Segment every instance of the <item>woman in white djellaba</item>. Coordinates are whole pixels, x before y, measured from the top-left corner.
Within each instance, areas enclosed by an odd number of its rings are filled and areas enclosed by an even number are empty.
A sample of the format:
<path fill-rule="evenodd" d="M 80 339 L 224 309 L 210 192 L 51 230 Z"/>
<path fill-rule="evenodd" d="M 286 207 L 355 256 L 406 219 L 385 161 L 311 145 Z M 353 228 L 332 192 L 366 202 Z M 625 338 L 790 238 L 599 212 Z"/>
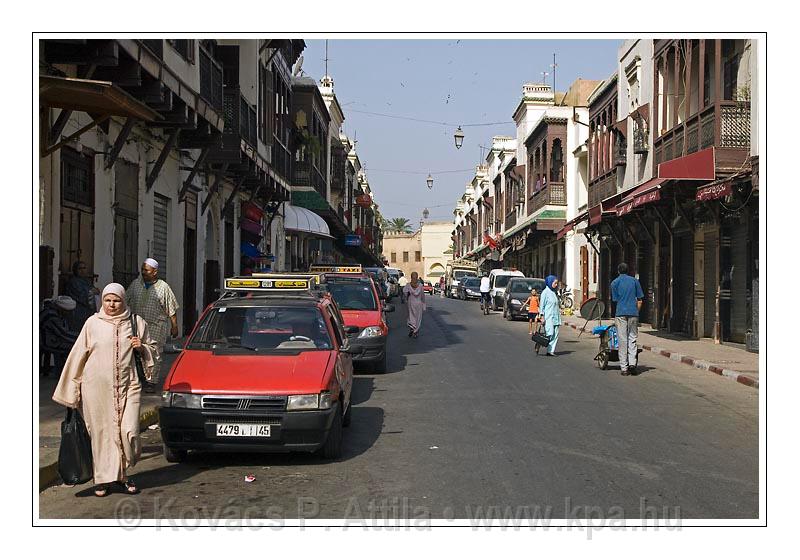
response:
<path fill-rule="evenodd" d="M 53 400 L 68 407 L 81 409 L 91 440 L 95 495 L 101 498 L 109 494 L 111 483 L 117 483 L 126 493 L 135 494 L 140 490 L 126 472 L 135 465 L 141 454 L 139 434 L 139 417 L 141 386 L 134 361 L 134 352 L 140 357 L 146 378 L 150 379 L 157 349 L 155 341 L 150 337 L 146 321 L 140 317 L 135 317 L 137 336 L 133 336 L 131 315 L 125 304 L 125 291 L 122 285 L 113 282 L 104 288 L 101 299 L 102 309 L 87 319 L 65 363 Z"/>
<path fill-rule="evenodd" d="M 417 338 L 421 324 L 423 314 L 426 309 L 425 295 L 422 282 L 419 279 L 417 272 L 412 272 L 410 283 L 406 285 L 403 289 L 408 306 L 408 316 L 407 325 L 409 329 L 408 337 Z"/>

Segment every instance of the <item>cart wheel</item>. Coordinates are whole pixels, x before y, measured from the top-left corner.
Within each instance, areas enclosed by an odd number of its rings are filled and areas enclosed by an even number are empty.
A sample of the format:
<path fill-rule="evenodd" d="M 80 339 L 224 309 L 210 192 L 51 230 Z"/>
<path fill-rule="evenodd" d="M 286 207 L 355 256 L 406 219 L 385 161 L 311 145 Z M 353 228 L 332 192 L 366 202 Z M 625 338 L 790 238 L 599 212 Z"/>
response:
<path fill-rule="evenodd" d="M 607 369 L 609 361 L 609 357 L 607 353 L 601 353 L 597 358 L 597 364 L 600 369 L 605 370 Z"/>

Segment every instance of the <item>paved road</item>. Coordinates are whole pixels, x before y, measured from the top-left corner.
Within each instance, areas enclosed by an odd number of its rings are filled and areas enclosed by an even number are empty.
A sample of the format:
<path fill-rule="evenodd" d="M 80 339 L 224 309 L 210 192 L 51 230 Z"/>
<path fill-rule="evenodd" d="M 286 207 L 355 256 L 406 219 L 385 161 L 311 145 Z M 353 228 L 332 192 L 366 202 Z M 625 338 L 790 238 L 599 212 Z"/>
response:
<path fill-rule="evenodd" d="M 384 375 L 359 374 L 355 379 L 353 423 L 345 432 L 345 459 L 331 464 L 306 455 L 195 455 L 186 463 L 174 466 L 162 460 L 157 429 L 145 433 L 145 455 L 133 473 L 144 492 L 133 499 L 117 493 L 99 500 L 91 494 L 91 486 L 50 488 L 39 495 L 41 518 L 108 518 L 140 515 L 146 518 L 268 518 L 469 519 L 477 517 L 623 517 L 750 518 L 758 516 L 758 392 L 646 352 L 641 355 L 642 374 L 625 378 L 617 371 L 599 371 L 592 361 L 598 342 L 564 328 L 556 357 L 535 356 L 525 322 L 507 322 L 497 313 L 484 318 L 476 303 L 430 297 L 420 339 L 406 338 L 404 305 L 391 318 L 389 372 Z M 243 480 L 250 473 L 257 478 L 250 484 Z"/>

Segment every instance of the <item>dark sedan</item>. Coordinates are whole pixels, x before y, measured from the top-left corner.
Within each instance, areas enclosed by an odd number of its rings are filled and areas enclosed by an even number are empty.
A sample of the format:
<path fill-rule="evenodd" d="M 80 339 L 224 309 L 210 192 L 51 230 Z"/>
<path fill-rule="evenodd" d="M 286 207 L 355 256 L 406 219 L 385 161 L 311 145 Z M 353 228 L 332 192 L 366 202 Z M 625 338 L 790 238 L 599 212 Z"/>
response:
<path fill-rule="evenodd" d="M 462 300 L 475 299 L 480 299 L 480 278 L 474 277 L 466 277 L 461 281 L 457 287 L 457 298 Z"/>
<path fill-rule="evenodd" d="M 528 309 L 523 305 L 530 295 L 532 289 L 535 289 L 540 296 L 545 287 L 545 283 L 544 279 L 538 278 L 526 278 L 516 277 L 511 279 L 504 293 L 503 308 L 503 317 L 509 320 L 519 317 L 527 318 Z"/>

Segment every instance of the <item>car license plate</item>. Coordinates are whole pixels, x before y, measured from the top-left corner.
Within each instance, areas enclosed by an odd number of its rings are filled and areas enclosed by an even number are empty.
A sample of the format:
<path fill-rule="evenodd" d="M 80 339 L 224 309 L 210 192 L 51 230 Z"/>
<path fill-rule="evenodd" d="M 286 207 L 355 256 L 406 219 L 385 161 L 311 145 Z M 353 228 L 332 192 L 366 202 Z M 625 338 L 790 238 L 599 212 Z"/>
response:
<path fill-rule="evenodd" d="M 271 426 L 267 424 L 225 424 L 216 424 L 216 436 L 221 437 L 270 437 L 271 433 Z"/>

